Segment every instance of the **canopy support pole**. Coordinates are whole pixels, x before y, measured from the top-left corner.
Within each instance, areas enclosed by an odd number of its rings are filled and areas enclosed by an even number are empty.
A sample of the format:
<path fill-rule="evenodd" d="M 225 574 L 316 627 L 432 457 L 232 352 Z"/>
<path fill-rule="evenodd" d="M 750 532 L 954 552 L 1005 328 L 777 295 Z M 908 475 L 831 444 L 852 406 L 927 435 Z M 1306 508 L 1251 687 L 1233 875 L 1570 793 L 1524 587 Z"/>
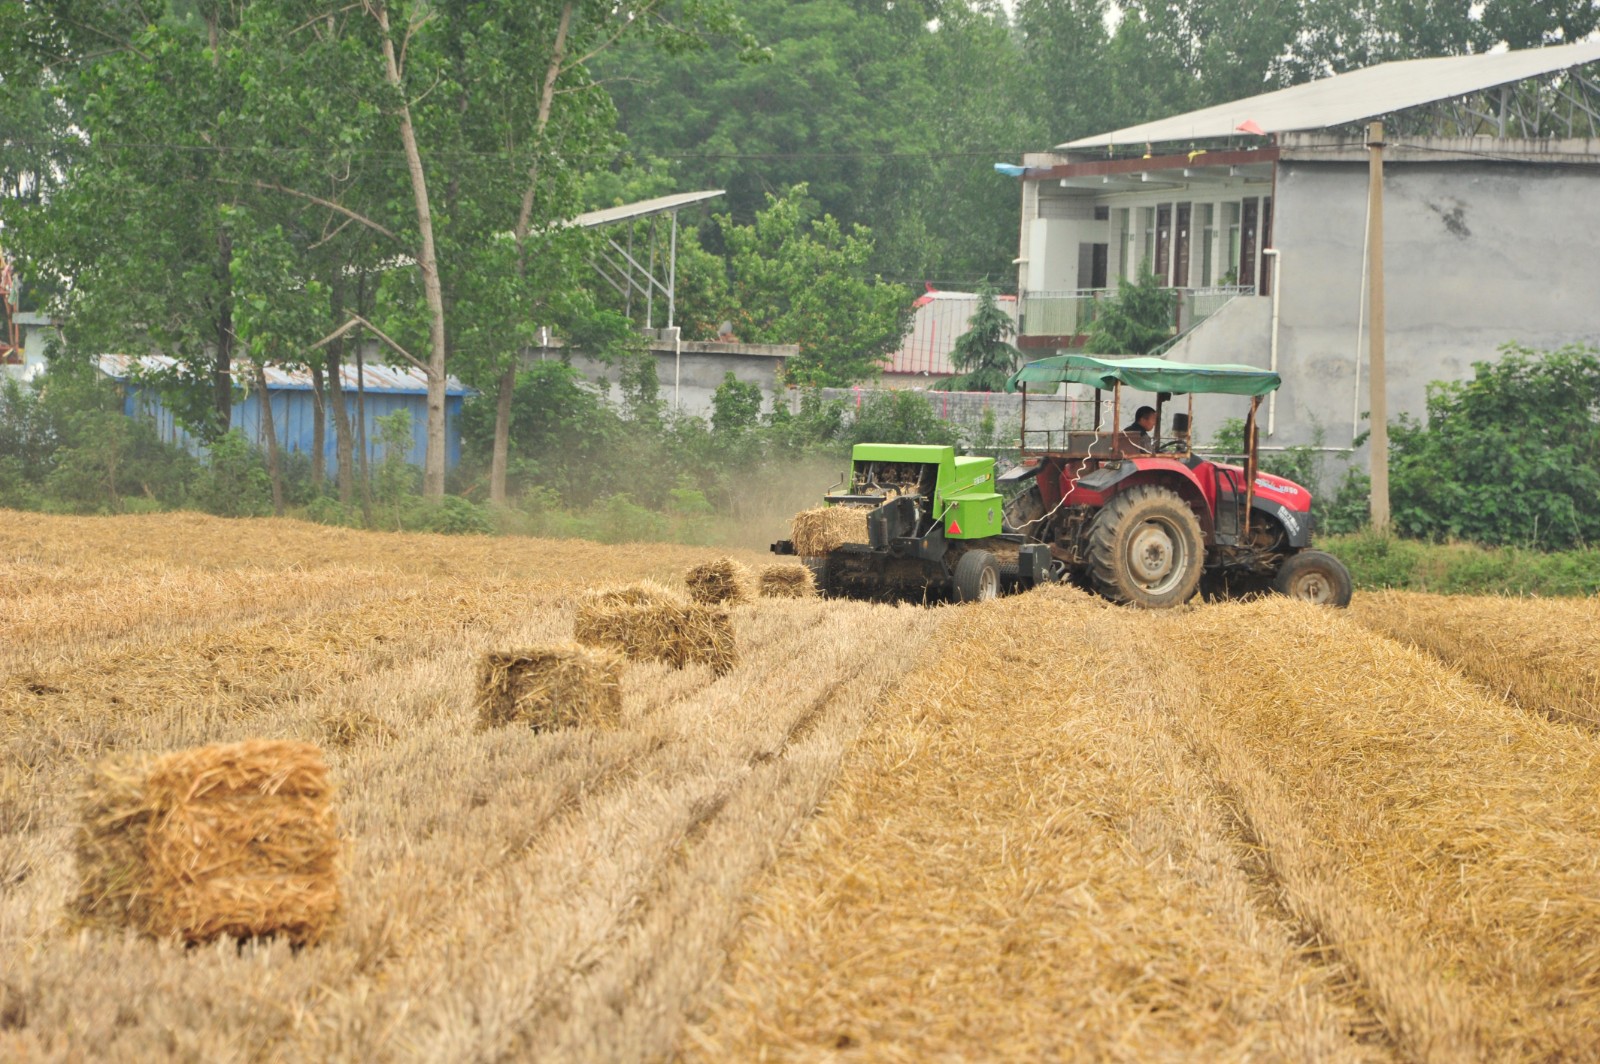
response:
<path fill-rule="evenodd" d="M 1257 474 L 1257 453 L 1258 449 L 1257 428 L 1257 414 L 1261 401 L 1261 396 L 1253 396 L 1245 428 L 1246 465 L 1245 472 L 1245 508 L 1241 523 L 1241 538 L 1246 544 L 1250 537 L 1250 519 L 1253 506 L 1255 482 Z"/>

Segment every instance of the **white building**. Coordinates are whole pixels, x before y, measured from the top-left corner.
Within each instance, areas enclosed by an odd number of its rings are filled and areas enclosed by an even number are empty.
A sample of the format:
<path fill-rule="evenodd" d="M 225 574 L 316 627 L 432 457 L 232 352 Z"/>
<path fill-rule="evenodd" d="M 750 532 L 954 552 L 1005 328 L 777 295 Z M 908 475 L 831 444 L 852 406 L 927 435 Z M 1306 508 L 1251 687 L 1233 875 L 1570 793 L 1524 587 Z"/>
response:
<path fill-rule="evenodd" d="M 1365 302 L 1369 120 L 1385 121 L 1384 233 L 1390 414 L 1423 412 L 1428 382 L 1470 376 L 1472 362 L 1490 360 L 1508 340 L 1539 347 L 1600 342 L 1600 41 L 1549 48 L 1386 64 L 1073 142 L 1024 159 L 1018 280 L 1021 348 L 1037 356 L 1080 345 L 1097 301 L 1144 262 L 1181 296 L 1169 357 L 1185 362 L 1229 361 L 1276 367 L 1285 378 L 1265 417 L 1269 446 L 1322 442 L 1340 449 L 1366 429 Z M 1200 431 L 1216 423 L 1202 407 Z"/>

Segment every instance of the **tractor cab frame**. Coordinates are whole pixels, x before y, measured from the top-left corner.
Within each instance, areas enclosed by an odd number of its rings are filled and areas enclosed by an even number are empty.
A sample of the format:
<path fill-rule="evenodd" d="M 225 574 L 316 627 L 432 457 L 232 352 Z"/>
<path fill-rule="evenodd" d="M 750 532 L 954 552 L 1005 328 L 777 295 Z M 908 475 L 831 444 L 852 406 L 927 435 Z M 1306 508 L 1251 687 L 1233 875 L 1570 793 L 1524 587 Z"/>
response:
<path fill-rule="evenodd" d="M 1259 471 L 1257 415 L 1262 398 L 1280 386 L 1278 373 L 1242 365 L 1187 365 L 1154 358 L 1111 359 L 1069 354 L 1028 363 L 1007 384 L 1023 398 L 1019 462 L 999 479 L 1012 493 L 1006 508 L 1008 528 L 1049 545 L 1053 559 L 1085 583 L 1114 599 L 1150 606 L 1170 605 L 1191 596 L 1198 580 L 1211 591 L 1264 588 L 1273 583 L 1292 557 L 1308 550 L 1312 528 L 1311 495 L 1302 485 Z M 1214 461 L 1193 449 L 1195 394 L 1237 395 L 1248 400 L 1243 466 Z M 1313 551 L 1322 584 L 1311 597 L 1348 600 L 1348 574 L 1330 557 Z M 1122 428 L 1134 405 L 1124 390 L 1153 394 L 1158 425 L 1150 438 Z M 1164 428 L 1166 412 L 1179 399 L 1188 409 L 1173 416 L 1170 434 Z"/>

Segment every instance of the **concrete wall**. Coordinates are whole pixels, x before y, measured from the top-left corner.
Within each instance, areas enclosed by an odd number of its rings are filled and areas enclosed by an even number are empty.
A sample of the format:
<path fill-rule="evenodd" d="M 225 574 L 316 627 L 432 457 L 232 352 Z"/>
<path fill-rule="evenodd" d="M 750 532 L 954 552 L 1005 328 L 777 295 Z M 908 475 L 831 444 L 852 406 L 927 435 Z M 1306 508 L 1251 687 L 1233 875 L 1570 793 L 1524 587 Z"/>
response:
<path fill-rule="evenodd" d="M 680 356 L 669 341 L 654 341 L 650 348 L 656 359 L 661 398 L 670 410 L 676 405 L 685 414 L 709 417 L 714 393 L 729 371 L 740 381 L 757 385 L 764 393 L 763 411 L 769 411 L 784 361 L 798 351 L 793 345 L 771 345 L 683 341 Z M 579 353 L 572 353 L 572 365 L 591 380 L 610 382 L 611 401 L 620 403 L 622 398 L 618 370 Z M 548 357 L 561 357 L 556 352 Z"/>
<path fill-rule="evenodd" d="M 1512 340 L 1540 349 L 1576 342 L 1600 344 L 1600 168 L 1479 160 L 1454 162 L 1398 162 L 1385 167 L 1385 231 L 1388 397 L 1390 414 L 1423 414 L 1429 381 L 1470 377 L 1472 362 L 1496 359 L 1499 345 Z M 1285 381 L 1278 394 L 1275 434 L 1264 445 L 1311 444 L 1320 425 L 1325 446 L 1343 447 L 1368 426 L 1352 414 L 1369 410 L 1366 342 L 1357 333 L 1362 298 L 1367 179 L 1365 163 L 1287 159 L 1280 162 L 1276 185 L 1275 242 L 1281 256 L 1279 367 Z M 1270 349 L 1270 299 L 1234 302 L 1172 352 L 1181 361 L 1231 361 L 1266 366 Z"/>

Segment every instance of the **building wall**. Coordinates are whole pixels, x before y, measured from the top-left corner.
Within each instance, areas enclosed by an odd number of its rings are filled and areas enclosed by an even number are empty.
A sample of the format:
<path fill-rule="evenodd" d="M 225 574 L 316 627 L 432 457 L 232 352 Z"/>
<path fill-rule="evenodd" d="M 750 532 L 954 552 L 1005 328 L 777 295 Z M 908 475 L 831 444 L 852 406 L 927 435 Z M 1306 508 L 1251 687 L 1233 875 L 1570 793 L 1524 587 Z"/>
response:
<path fill-rule="evenodd" d="M 408 463 L 421 467 L 426 457 L 426 396 L 418 394 L 367 393 L 363 401 L 368 459 L 371 465 L 381 461 L 386 453 L 379 439 L 377 419 L 403 409 L 411 413 L 412 443 L 406 455 Z M 313 452 L 315 393 L 301 390 L 273 390 L 271 402 L 273 426 L 283 452 L 309 455 Z M 123 408 L 128 415 L 151 418 L 161 438 L 199 455 L 204 449 L 198 440 L 181 428 L 153 390 L 127 384 Z M 254 446 L 266 450 L 266 427 L 258 390 L 233 404 L 231 427 L 240 430 Z M 459 419 L 464 398 L 450 395 L 446 401 L 446 466 L 451 469 L 460 463 L 461 449 Z M 325 447 L 328 475 L 337 475 L 338 461 L 336 432 L 331 414 L 327 419 Z M 352 428 L 360 435 L 356 396 L 347 392 L 344 397 Z"/>
<path fill-rule="evenodd" d="M 712 396 L 730 371 L 738 381 L 757 385 L 764 395 L 763 410 L 770 410 L 783 364 L 797 349 L 791 345 L 767 345 L 684 341 L 680 358 L 670 343 L 653 344 L 651 350 L 656 359 L 661 398 L 669 409 L 677 408 L 685 414 L 708 417 L 712 410 Z M 618 370 L 579 353 L 570 355 L 572 365 L 588 379 L 607 383 L 611 400 L 620 404 L 622 397 Z M 553 350 L 545 357 L 562 357 Z"/>
<path fill-rule="evenodd" d="M 1600 169 L 1572 166 L 1479 162 L 1389 164 L 1385 176 L 1386 365 L 1390 416 L 1423 414 L 1429 382 L 1470 377 L 1473 362 L 1495 359 L 1500 344 L 1515 341 L 1540 349 L 1578 342 L 1600 342 Z M 1314 443 L 1319 429 L 1326 446 L 1345 447 L 1368 426 L 1354 415 L 1369 410 L 1367 344 L 1360 334 L 1368 169 L 1364 164 L 1285 160 L 1278 165 L 1275 240 L 1280 255 L 1279 368 L 1285 381 L 1278 394 L 1275 433 L 1262 443 L 1277 446 Z M 1230 361 L 1266 366 L 1270 356 L 1270 300 L 1262 299 L 1248 312 L 1224 312 L 1202 326 L 1170 356 L 1183 362 Z"/>

